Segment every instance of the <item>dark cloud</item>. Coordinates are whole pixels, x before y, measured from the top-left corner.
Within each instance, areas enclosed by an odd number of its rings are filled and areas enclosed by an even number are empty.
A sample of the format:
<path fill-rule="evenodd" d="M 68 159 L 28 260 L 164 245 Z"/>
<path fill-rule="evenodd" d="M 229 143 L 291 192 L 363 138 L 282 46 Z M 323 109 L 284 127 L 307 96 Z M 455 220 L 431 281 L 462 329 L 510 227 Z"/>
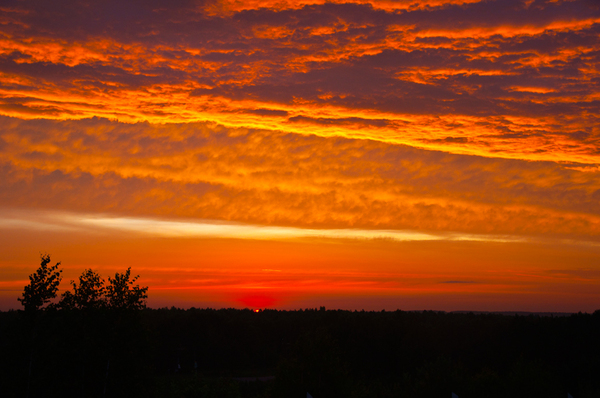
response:
<path fill-rule="evenodd" d="M 286 111 L 270 109 L 258 109 L 254 110 L 247 110 L 243 112 L 253 114 L 264 116 L 287 116 L 289 113 Z"/>
<path fill-rule="evenodd" d="M 554 276 L 574 276 L 578 278 L 585 279 L 593 280 L 600 279 L 600 270 L 594 269 L 556 269 L 554 270 L 548 270 L 547 272 Z"/>
<path fill-rule="evenodd" d="M 437 142 L 444 143 L 442 142 L 455 143 L 466 143 L 470 140 L 466 137 L 445 137 L 447 138 L 432 140 L 425 140 L 423 141 L 430 142 Z"/>
<path fill-rule="evenodd" d="M 354 117 L 355 118 L 341 118 L 337 119 L 327 118 L 314 118 L 303 116 L 296 116 L 294 117 L 290 117 L 287 121 L 294 123 L 298 122 L 314 124 L 321 125 L 358 125 L 379 127 L 383 127 L 389 125 L 390 123 L 388 120 L 366 119 Z"/>
<path fill-rule="evenodd" d="M 495 27 L 499 26 L 514 27 L 522 26 L 526 27 L 535 26 L 543 27 L 554 21 L 565 21 L 580 20 L 599 16 L 600 10 L 585 1 L 570 1 L 556 2 L 548 0 L 539 0 L 532 3 L 522 0 L 494 0 L 460 5 L 450 5 L 446 7 L 419 10 L 404 13 L 398 16 L 398 22 L 409 25 L 413 25 L 420 29 L 439 29 L 443 28 L 452 30 L 485 27 Z"/>

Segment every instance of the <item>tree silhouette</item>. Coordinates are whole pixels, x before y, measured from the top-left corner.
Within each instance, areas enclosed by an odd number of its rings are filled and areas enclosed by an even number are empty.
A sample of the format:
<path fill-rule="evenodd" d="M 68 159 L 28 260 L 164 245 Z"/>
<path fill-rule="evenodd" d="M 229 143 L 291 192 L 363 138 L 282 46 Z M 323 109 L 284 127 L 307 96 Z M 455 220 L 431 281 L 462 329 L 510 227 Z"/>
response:
<path fill-rule="evenodd" d="M 131 268 L 129 268 L 123 273 L 116 273 L 114 278 L 108 277 L 108 284 L 106 284 L 99 274 L 90 269 L 85 270 L 79 278 L 78 284 L 74 281 L 70 282 L 73 288 L 73 292 L 67 291 L 62 294 L 59 308 L 66 309 L 71 309 L 86 310 L 107 308 L 108 309 L 125 309 L 136 310 L 146 308 L 147 293 L 148 287 L 141 287 L 134 284 L 140 275 L 131 278 Z"/>
<path fill-rule="evenodd" d="M 51 261 L 49 254 L 42 254 L 40 267 L 34 273 L 29 276 L 30 284 L 24 287 L 22 298 L 18 298 L 25 310 L 29 312 L 39 310 L 46 304 L 56 297 L 59 285 L 62 279 L 61 275 L 62 271 L 57 268 L 61 265 L 60 261 L 53 266 L 47 266 Z"/>
<path fill-rule="evenodd" d="M 131 267 L 129 267 L 124 274 L 116 273 L 114 278 L 108 277 L 109 283 L 106 289 L 107 304 L 109 308 L 116 309 L 130 309 L 134 310 L 146 308 L 146 303 L 148 287 L 139 288 L 141 286 L 132 284 L 140 277 L 138 275 L 131 279 Z"/>
<path fill-rule="evenodd" d="M 104 281 L 99 274 L 90 269 L 88 269 L 83 272 L 79 278 L 79 285 L 74 281 L 70 282 L 73 288 L 73 292 L 67 290 L 61 297 L 59 307 L 65 309 L 81 309 L 83 310 L 98 309 L 104 308 L 106 305 Z"/>

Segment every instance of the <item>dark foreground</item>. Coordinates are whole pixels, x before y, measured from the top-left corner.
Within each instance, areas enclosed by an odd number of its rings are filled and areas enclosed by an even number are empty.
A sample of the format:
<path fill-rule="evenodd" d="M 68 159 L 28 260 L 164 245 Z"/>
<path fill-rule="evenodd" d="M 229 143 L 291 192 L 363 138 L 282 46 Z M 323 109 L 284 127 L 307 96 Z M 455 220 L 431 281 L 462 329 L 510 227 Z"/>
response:
<path fill-rule="evenodd" d="M 575 398 L 600 396 L 600 312 L 559 317 L 453 314 L 433 312 L 367 312 L 327 311 L 322 310 L 253 312 L 249 310 L 171 309 L 118 312 L 44 311 L 33 317 L 21 312 L 0 312 L 0 397 L 268 397 L 305 398 L 308 391 L 314 398 L 337 397 L 450 397 L 452 391 L 461 398 L 476 397 L 567 397 L 568 392 Z"/>

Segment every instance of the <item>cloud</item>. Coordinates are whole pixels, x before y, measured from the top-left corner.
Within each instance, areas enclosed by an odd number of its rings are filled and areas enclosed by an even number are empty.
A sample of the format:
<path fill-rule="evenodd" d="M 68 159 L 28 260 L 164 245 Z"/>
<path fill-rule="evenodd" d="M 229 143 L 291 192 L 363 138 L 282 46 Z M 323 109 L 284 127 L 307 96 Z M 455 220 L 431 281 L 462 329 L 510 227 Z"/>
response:
<path fill-rule="evenodd" d="M 66 2 L 60 7 L 49 7 L 45 2 L 10 3 L 3 8 L 0 60 L 0 114 L 23 118 L 78 119 L 99 116 L 128 122 L 147 121 L 155 123 L 211 121 L 230 127 L 254 128 L 330 137 L 363 138 L 454 153 L 520 159 L 592 164 L 598 163 L 598 55 L 600 10 L 593 2 L 579 1 L 437 1 L 278 2 L 179 2 L 175 5 L 161 1 L 122 4 L 114 1 L 85 4 Z"/>
<path fill-rule="evenodd" d="M 582 280 L 596 280 L 600 279 L 600 270 L 594 269 L 555 269 L 553 270 L 548 270 L 548 273 L 554 276 L 561 278 L 574 278 L 572 277 L 578 278 Z"/>
<path fill-rule="evenodd" d="M 351 118 L 341 118 L 337 119 L 329 118 L 312 118 L 298 115 L 300 116 L 290 117 L 287 121 L 294 123 L 304 123 L 320 125 L 356 125 L 365 126 L 382 127 L 388 125 L 389 121 L 382 119 L 375 119 Z"/>
<path fill-rule="evenodd" d="M 430 234 L 413 231 L 389 230 L 333 229 L 316 229 L 254 225 L 208 220 L 170 220 L 150 218 L 117 217 L 51 211 L 22 211 L 13 209 L 0 211 L 0 228 L 16 230 L 57 231 L 73 231 L 81 233 L 98 234 L 131 233 L 141 235 L 165 237 L 222 238 L 268 240 L 286 240 L 310 238 L 344 240 L 386 240 L 403 242 L 408 241 L 473 241 L 496 242 L 520 242 L 525 240 L 518 237 L 483 235 L 453 234 Z"/>
<path fill-rule="evenodd" d="M 3 8 L 0 43 L 0 144 L 2 176 L 0 199 L 1 206 L 111 213 L 117 216 L 206 219 L 261 225 L 316 229 L 413 230 L 441 233 L 562 236 L 596 240 L 600 229 L 598 82 L 600 10 L 593 2 L 513 1 L 406 1 L 308 2 L 148 2 L 123 4 L 113 1 L 84 4 L 69 1 L 56 8 L 42 2 L 10 3 Z"/>
<path fill-rule="evenodd" d="M 535 162 L 450 154 L 373 141 L 332 137 L 326 138 L 255 129 L 229 128 L 212 123 L 164 124 L 135 123 L 129 124 L 95 118 L 77 121 L 23 120 L 0 117 L 2 147 L 0 206 L 113 214 L 117 216 L 205 219 L 273 226 L 338 229 L 342 228 L 406 230 L 441 233 L 536 235 L 569 237 L 594 240 L 600 234 L 600 189 L 598 171 L 582 171 L 552 162 Z"/>
<path fill-rule="evenodd" d="M 283 110 L 268 109 L 264 109 L 260 108 L 262 109 L 250 110 L 245 111 L 248 113 L 264 116 L 281 116 L 283 117 L 288 115 L 289 113 L 288 112 Z"/>

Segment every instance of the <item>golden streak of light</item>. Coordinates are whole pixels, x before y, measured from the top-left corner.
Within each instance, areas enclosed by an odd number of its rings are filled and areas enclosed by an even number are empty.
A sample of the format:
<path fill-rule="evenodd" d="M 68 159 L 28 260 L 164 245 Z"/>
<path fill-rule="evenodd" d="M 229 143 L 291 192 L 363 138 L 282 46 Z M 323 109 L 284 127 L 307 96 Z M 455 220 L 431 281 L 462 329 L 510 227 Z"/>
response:
<path fill-rule="evenodd" d="M 12 212 L 11 217 L 0 218 L 0 228 L 7 229 L 25 229 L 54 231 L 77 231 L 91 233 L 100 233 L 112 231 L 120 231 L 152 236 L 171 237 L 218 238 L 266 240 L 283 240 L 309 238 L 352 240 L 388 240 L 401 242 L 408 241 L 425 241 L 432 240 L 498 242 L 525 242 L 526 238 L 513 236 L 486 235 L 470 234 L 433 234 L 411 231 L 344 229 L 317 229 L 250 225 L 235 223 L 200 221 L 173 221 L 144 218 L 122 217 L 104 217 L 96 215 L 80 215 L 48 212 L 36 220 L 20 217 L 18 212 Z"/>
<path fill-rule="evenodd" d="M 204 7 L 208 14 L 217 15 L 226 15 L 243 11 L 259 9 L 264 8 L 278 11 L 289 10 L 295 10 L 310 6 L 315 6 L 327 4 L 349 4 L 348 0 L 243 0 L 223 0 Z M 389 12 L 400 11 L 409 9 L 414 10 L 431 7 L 435 7 L 451 5 L 460 5 L 476 3 L 481 0 L 421 0 L 417 1 L 413 0 L 355 0 L 350 3 L 369 5 L 375 9 L 388 11 Z"/>
<path fill-rule="evenodd" d="M 47 118 L 60 120 L 79 119 L 97 116 L 129 122 L 147 121 L 151 123 L 181 123 L 210 120 L 230 128 L 245 128 L 292 132 L 298 134 L 373 140 L 394 144 L 400 144 L 458 154 L 541 161 L 570 162 L 590 164 L 600 163 L 600 155 L 572 142 L 555 141 L 552 148 L 542 151 L 538 150 L 543 139 L 535 135 L 514 140 L 506 139 L 496 132 L 496 125 L 489 123 L 495 118 L 453 115 L 432 116 L 428 115 L 394 114 L 373 109 L 352 109 L 303 101 L 288 105 L 248 100 L 233 101 L 224 97 L 203 96 L 190 98 L 182 91 L 175 89 L 169 94 L 172 102 L 164 105 L 165 98 L 158 98 L 149 92 L 121 91 L 110 97 L 87 98 L 82 95 L 74 95 L 53 91 L 34 93 L 16 90 L 12 92 L 0 89 L 0 95 L 38 96 L 39 100 L 28 103 L 34 108 L 45 104 L 58 107 L 58 115 L 50 114 Z M 552 131 L 557 124 L 551 114 L 543 119 L 505 116 L 496 118 L 512 121 L 511 129 L 515 132 L 546 128 Z M 244 113 L 248 109 L 271 109 L 287 112 L 290 119 L 296 116 L 307 117 L 290 123 L 286 118 L 279 116 L 269 116 Z M 38 118 L 37 114 L 24 114 L 20 111 L 1 110 L 0 114 L 28 119 Z M 360 125 L 358 119 L 371 120 L 387 120 L 387 126 Z M 446 137 L 463 137 L 462 142 L 453 142 Z M 161 102 L 159 115 L 155 112 L 157 102 Z M 323 119 L 328 123 L 319 123 Z"/>
<path fill-rule="evenodd" d="M 588 19 L 563 21 L 553 21 L 546 25 L 514 26 L 510 25 L 504 26 L 477 27 L 461 29 L 453 29 L 439 28 L 423 29 L 418 32 L 418 37 L 442 37 L 454 39 L 491 37 L 489 36 L 500 35 L 507 38 L 523 35 L 537 35 L 549 30 L 554 31 L 570 31 L 588 28 L 597 23 L 600 22 L 600 18 L 586 18 Z"/>

